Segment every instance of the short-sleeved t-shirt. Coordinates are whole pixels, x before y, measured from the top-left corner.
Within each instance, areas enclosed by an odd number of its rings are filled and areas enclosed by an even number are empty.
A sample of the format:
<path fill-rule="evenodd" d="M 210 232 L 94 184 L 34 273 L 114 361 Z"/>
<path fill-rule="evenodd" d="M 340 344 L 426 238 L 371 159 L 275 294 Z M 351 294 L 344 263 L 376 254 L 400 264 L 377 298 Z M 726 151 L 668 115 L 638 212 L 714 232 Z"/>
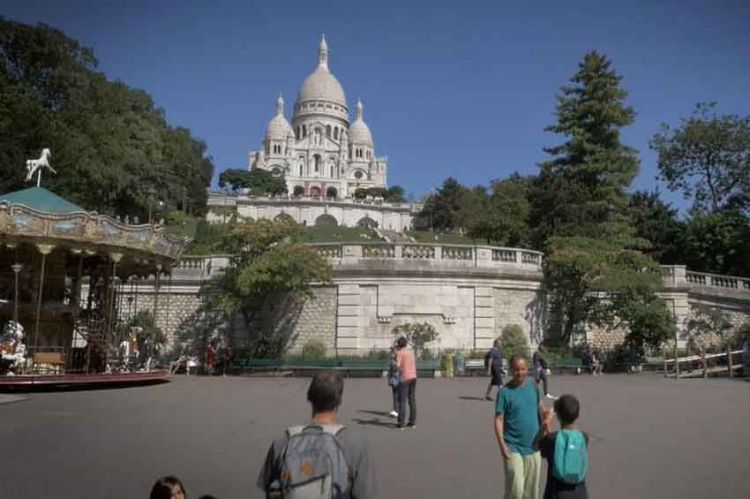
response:
<path fill-rule="evenodd" d="M 555 441 L 557 432 L 553 432 L 542 438 L 539 442 L 539 446 L 542 457 L 547 460 L 547 479 L 543 499 L 588 499 L 588 495 L 585 480 L 577 484 L 569 484 L 561 481 L 556 478 L 553 471 L 554 465 L 554 461 Z M 588 447 L 589 439 L 588 434 L 583 433 Z"/>
<path fill-rule="evenodd" d="M 417 378 L 416 363 L 414 352 L 406 349 L 402 348 L 397 351 L 396 357 L 400 375 L 400 381 L 404 382 Z"/>
<path fill-rule="evenodd" d="M 363 436 L 354 430 L 344 427 L 337 435 L 340 444 L 348 466 L 352 480 L 348 498 L 357 499 L 367 499 L 375 496 L 377 492 L 376 487 L 377 482 L 374 467 L 369 455 L 368 446 Z M 270 485 L 279 478 L 281 470 L 280 457 L 283 453 L 288 437 L 286 433 L 281 437 L 275 440 L 269 449 L 263 466 L 256 483 L 261 490 L 267 491 Z"/>
<path fill-rule="evenodd" d="M 541 398 L 538 386 L 532 381 L 527 378 L 521 386 L 506 385 L 500 390 L 496 402 L 496 415 L 503 415 L 504 440 L 510 451 L 523 455 L 530 455 L 534 453 L 533 442 L 540 428 L 539 413 L 539 405 Z"/>
<path fill-rule="evenodd" d="M 498 373 L 501 373 L 503 368 L 502 353 L 501 349 L 497 347 L 493 347 L 488 353 L 489 361 L 492 370 Z"/>

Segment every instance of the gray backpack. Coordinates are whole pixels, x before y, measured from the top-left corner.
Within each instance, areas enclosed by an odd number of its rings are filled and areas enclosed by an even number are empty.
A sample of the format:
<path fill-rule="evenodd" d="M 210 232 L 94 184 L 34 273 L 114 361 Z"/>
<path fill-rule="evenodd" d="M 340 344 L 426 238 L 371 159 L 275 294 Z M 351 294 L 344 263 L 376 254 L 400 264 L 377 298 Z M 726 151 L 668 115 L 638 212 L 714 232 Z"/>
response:
<path fill-rule="evenodd" d="M 342 425 L 312 425 L 290 427 L 287 431 L 288 440 L 281 456 L 280 483 L 283 498 L 306 499 L 316 498 L 325 499 L 348 497 L 349 481 L 349 469 L 337 435 L 345 427 Z"/>

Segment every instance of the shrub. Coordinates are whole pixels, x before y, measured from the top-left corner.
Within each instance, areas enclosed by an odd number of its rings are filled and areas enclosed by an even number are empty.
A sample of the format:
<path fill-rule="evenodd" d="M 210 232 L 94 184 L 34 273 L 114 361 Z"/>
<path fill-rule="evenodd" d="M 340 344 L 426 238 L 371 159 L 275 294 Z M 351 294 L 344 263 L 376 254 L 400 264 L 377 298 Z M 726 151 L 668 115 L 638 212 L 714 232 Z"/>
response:
<path fill-rule="evenodd" d="M 501 335 L 501 345 L 504 356 L 509 359 L 516 354 L 521 354 L 528 357 L 530 353 L 529 343 L 521 325 L 515 324 L 510 324 L 503 327 Z"/>
<path fill-rule="evenodd" d="M 317 340 L 313 340 L 308 342 L 303 346 L 301 354 L 302 358 L 311 359 L 321 359 L 326 357 L 327 349 L 326 345 L 321 342 Z"/>

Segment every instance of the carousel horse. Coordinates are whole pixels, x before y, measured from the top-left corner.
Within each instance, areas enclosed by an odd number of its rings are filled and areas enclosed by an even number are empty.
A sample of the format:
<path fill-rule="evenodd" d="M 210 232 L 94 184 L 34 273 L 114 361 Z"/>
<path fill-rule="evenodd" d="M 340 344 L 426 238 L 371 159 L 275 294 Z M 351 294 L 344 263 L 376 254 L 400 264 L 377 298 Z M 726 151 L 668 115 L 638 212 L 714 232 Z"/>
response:
<path fill-rule="evenodd" d="M 26 181 L 31 181 L 35 173 L 39 172 L 37 179 L 37 186 L 40 186 L 41 171 L 38 171 L 42 168 L 47 168 L 54 173 L 58 173 L 50 166 L 49 159 L 51 156 L 51 151 L 47 148 L 43 148 L 40 158 L 27 160 L 26 163 L 27 172 Z"/>
<path fill-rule="evenodd" d="M 13 321 L 8 321 L 0 335 L 0 359 L 9 369 L 8 374 L 13 374 L 12 369 L 25 360 L 26 352 L 26 347 L 22 340 L 24 335 L 24 329 L 22 325 Z"/>

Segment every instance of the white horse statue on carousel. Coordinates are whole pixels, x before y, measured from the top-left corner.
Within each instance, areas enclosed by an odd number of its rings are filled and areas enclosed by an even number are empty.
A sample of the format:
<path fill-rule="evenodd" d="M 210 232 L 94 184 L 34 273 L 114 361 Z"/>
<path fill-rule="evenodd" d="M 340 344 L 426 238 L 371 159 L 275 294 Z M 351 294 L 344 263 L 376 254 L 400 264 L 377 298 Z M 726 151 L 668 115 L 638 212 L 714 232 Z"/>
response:
<path fill-rule="evenodd" d="M 41 168 L 47 168 L 52 172 L 56 174 L 57 172 L 50 166 L 49 159 L 51 156 L 51 152 L 49 148 L 44 148 L 39 159 L 30 159 L 26 161 L 27 174 L 26 181 L 31 181 L 35 173 L 37 173 L 37 187 L 40 187 L 41 181 Z"/>
<path fill-rule="evenodd" d="M 0 360 L 2 364 L 7 364 L 7 375 L 14 375 L 13 369 L 17 366 L 25 361 L 26 353 L 26 347 L 22 340 L 24 336 L 24 329 L 21 324 L 11 320 L 7 322 L 0 336 Z"/>

